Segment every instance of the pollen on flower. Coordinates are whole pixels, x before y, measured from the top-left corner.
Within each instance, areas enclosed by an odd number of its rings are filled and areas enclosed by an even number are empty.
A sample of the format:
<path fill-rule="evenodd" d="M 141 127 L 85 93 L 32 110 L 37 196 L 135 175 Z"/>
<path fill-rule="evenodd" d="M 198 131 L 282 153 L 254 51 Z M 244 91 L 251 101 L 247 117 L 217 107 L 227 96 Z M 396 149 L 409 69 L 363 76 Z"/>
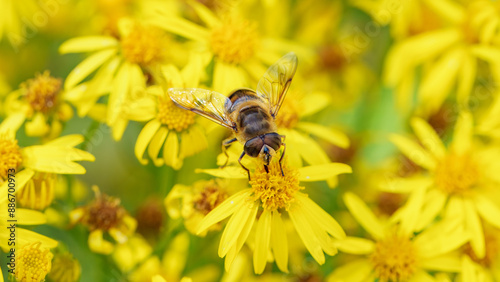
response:
<path fill-rule="evenodd" d="M 57 78 L 51 77 L 49 71 L 46 71 L 42 74 L 37 74 L 34 79 L 30 79 L 21 85 L 21 89 L 24 91 L 26 100 L 27 100 L 33 110 L 38 112 L 47 113 L 57 105 L 58 95 L 61 89 L 62 80 Z"/>
<path fill-rule="evenodd" d="M 257 34 L 256 25 L 248 21 L 244 21 L 233 19 L 229 19 L 220 26 L 213 29 L 211 34 L 210 41 L 211 47 L 213 52 L 217 58 L 226 63 L 232 64 L 236 64 L 244 62 L 253 56 L 255 52 L 257 43 Z"/>
<path fill-rule="evenodd" d="M 139 25 L 135 25 L 133 29 L 125 36 L 121 40 L 122 52 L 124 57 L 131 63 L 143 65 L 148 65 L 152 63 L 157 62 L 162 59 L 163 53 L 165 46 L 165 36 L 160 29 L 153 27 L 147 27 Z"/>
<path fill-rule="evenodd" d="M 178 133 L 186 129 L 195 122 L 195 114 L 189 111 L 183 109 L 176 106 L 169 97 L 163 98 L 159 98 L 159 103 L 158 108 L 157 119 L 163 124 L 167 126 L 169 130 L 176 130 Z"/>
<path fill-rule="evenodd" d="M 96 199 L 86 207 L 86 212 L 83 219 L 83 223 L 89 226 L 90 230 L 100 230 L 107 231 L 111 228 L 116 227 L 121 222 L 122 218 L 126 215 L 126 211 L 124 209 L 120 204 L 120 200 L 101 193 L 96 189 L 94 189 L 96 194 Z"/>
<path fill-rule="evenodd" d="M 204 184 L 196 190 L 199 190 L 199 192 L 195 194 L 193 201 L 195 209 L 199 211 L 203 214 L 206 215 L 227 198 L 228 196 L 227 192 L 221 188 L 221 186 L 217 180 L 211 180 L 200 184 Z"/>
<path fill-rule="evenodd" d="M 23 190 L 18 193 L 18 200 L 21 206 L 24 207 L 37 210 L 42 210 L 49 206 L 52 202 L 54 198 L 55 189 L 56 181 L 56 175 L 49 173 L 36 173 L 28 182 Z"/>
<path fill-rule="evenodd" d="M 0 180 L 6 179 L 9 171 L 9 169 L 17 169 L 22 162 L 22 157 L 18 143 L 16 139 L 12 140 L 8 138 L 4 135 L 0 135 Z"/>
<path fill-rule="evenodd" d="M 51 261 L 53 256 L 50 250 L 42 247 L 40 242 L 33 242 L 23 247 L 18 251 L 17 260 L 17 264 L 15 270 L 15 276 L 18 281 L 44 281 L 46 275 L 50 272 L 51 268 Z"/>
<path fill-rule="evenodd" d="M 300 118 L 299 115 L 300 107 L 298 101 L 295 99 L 287 99 L 281 106 L 279 115 L 276 118 L 276 123 L 278 127 L 290 129 L 295 127 L 298 122 Z"/>
<path fill-rule="evenodd" d="M 282 162 L 284 176 L 282 175 L 278 160 L 270 162 L 269 169 L 269 173 L 267 173 L 262 163 L 259 163 L 257 168 L 251 178 L 250 184 L 252 187 L 254 200 L 260 200 L 264 209 L 270 211 L 274 211 L 281 208 L 288 210 L 291 204 L 295 199 L 295 193 L 300 190 L 304 189 L 304 187 L 299 186 L 299 175 L 297 170 L 288 167 L 285 161 Z"/>
<path fill-rule="evenodd" d="M 450 194 L 463 194 L 473 188 L 478 181 L 480 176 L 478 167 L 474 160 L 470 154 L 458 155 L 454 154 L 450 154 L 443 160 L 439 163 L 435 173 L 435 184 L 444 192 Z"/>
<path fill-rule="evenodd" d="M 409 238 L 400 236 L 394 232 L 376 243 L 375 250 L 371 256 L 370 260 L 374 267 L 375 274 L 379 281 L 408 281 L 415 272 L 417 267 L 416 251 L 412 243 Z"/>

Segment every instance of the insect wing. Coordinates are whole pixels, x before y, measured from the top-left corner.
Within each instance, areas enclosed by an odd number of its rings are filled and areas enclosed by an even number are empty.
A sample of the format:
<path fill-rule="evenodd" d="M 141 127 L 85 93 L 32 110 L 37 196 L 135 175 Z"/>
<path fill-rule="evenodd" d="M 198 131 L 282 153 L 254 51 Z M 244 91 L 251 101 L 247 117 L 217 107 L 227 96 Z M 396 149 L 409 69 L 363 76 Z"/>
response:
<path fill-rule="evenodd" d="M 219 124 L 228 128 L 233 129 L 234 127 L 232 122 L 226 113 L 225 109 L 231 107 L 231 101 L 225 96 L 217 92 L 198 88 L 171 88 L 167 91 L 174 103 L 184 109 L 189 110 L 207 118 Z"/>
<path fill-rule="evenodd" d="M 257 87 L 257 94 L 269 101 L 270 107 L 270 113 L 274 118 L 279 110 L 284 100 L 286 94 L 296 70 L 298 61 L 295 53 L 291 52 L 281 58 L 274 64 L 270 66 L 264 75 L 260 80 Z"/>

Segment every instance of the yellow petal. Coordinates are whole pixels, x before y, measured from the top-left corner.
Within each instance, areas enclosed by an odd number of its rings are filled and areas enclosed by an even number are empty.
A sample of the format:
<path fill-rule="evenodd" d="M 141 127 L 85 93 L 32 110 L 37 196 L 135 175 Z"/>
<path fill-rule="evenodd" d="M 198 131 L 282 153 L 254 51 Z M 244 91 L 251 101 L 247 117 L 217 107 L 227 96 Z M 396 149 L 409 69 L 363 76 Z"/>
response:
<path fill-rule="evenodd" d="M 281 218 L 281 214 L 277 211 L 273 211 L 272 215 L 271 232 L 271 245 L 273 252 L 274 258 L 276 259 L 276 263 L 279 269 L 283 272 L 288 273 L 288 248 L 287 235 L 285 231 L 285 226 Z"/>
<path fill-rule="evenodd" d="M 457 25 L 462 23 L 466 17 L 466 12 L 463 6 L 458 3 L 448 0 L 433 1 L 425 0 L 424 3 L 441 17 L 447 21 Z"/>
<path fill-rule="evenodd" d="M 84 60 L 73 69 L 68 75 L 65 81 L 65 85 L 64 86 L 67 90 L 72 88 L 84 79 L 99 67 L 109 60 L 116 54 L 117 50 L 115 49 L 106 50 L 100 51 L 90 56 Z"/>
<path fill-rule="evenodd" d="M 88 239 L 88 243 L 90 250 L 96 253 L 104 254 L 106 255 L 111 254 L 114 248 L 113 244 L 103 239 L 103 234 L 101 230 L 95 230 L 90 233 Z"/>
<path fill-rule="evenodd" d="M 259 219 L 257 224 L 255 238 L 255 246 L 253 258 L 254 270 L 255 274 L 260 274 L 264 271 L 267 261 L 267 255 L 269 250 L 271 233 L 271 223 L 272 215 L 270 211 L 264 210 Z"/>
<path fill-rule="evenodd" d="M 316 181 L 325 180 L 338 175 L 346 173 L 351 173 L 352 171 L 351 167 L 345 164 L 339 163 L 330 163 L 326 164 L 316 165 L 298 168 L 299 174 L 299 181 Z"/>
<path fill-rule="evenodd" d="M 362 227 L 376 239 L 379 240 L 384 238 L 384 231 L 382 225 L 377 218 L 364 202 L 357 196 L 354 193 L 346 192 L 343 197 L 346 206 L 354 217 Z"/>
<path fill-rule="evenodd" d="M 47 145 L 35 145 L 37 146 L 32 146 L 21 149 L 24 159 L 23 163 L 25 167 L 30 168 L 37 171 L 64 174 L 84 174 L 86 171 L 84 167 L 74 162 L 75 161 L 92 161 L 95 159 L 93 155 L 87 152 L 73 148 L 62 147 Z"/>
<path fill-rule="evenodd" d="M 427 187 L 420 187 L 412 192 L 407 202 L 404 207 L 404 214 L 401 219 L 400 232 L 405 236 L 410 237 L 416 229 L 417 225 L 417 221 L 420 215 L 422 206 L 424 201 L 425 194 L 427 190 Z"/>
<path fill-rule="evenodd" d="M 248 177 L 246 171 L 242 169 L 244 168 L 231 166 L 226 166 L 226 167 L 219 169 L 196 169 L 195 172 L 198 173 L 204 173 L 217 177 L 221 178 L 234 179 L 247 179 Z"/>
<path fill-rule="evenodd" d="M 295 196 L 297 201 L 299 202 L 304 212 L 309 215 L 309 218 L 317 223 L 322 229 L 326 231 L 330 234 L 337 239 L 343 239 L 346 235 L 342 228 L 334 218 L 320 207 L 306 195 L 302 193 L 297 192 Z"/>
<path fill-rule="evenodd" d="M 208 30 L 193 23 L 192 22 L 176 16 L 172 16 L 168 15 L 157 19 L 153 19 L 151 23 L 167 31 L 181 36 L 190 39 L 197 41 L 204 41 L 208 40 L 209 36 L 209 32 Z"/>
<path fill-rule="evenodd" d="M 304 215 L 301 204 L 293 204 L 289 210 L 289 215 L 292 222 L 299 236 L 309 252 L 314 259 L 321 265 L 325 263 L 325 257 L 320 242 L 316 236 L 311 226 L 308 221 L 308 218 Z"/>
<path fill-rule="evenodd" d="M 483 258 L 485 255 L 485 246 L 484 235 L 482 225 L 476 209 L 473 202 L 469 199 L 464 199 L 464 210 L 467 230 L 471 233 L 471 246 L 478 258 Z"/>
<path fill-rule="evenodd" d="M 422 144 L 429 152 L 433 154 L 436 159 L 443 159 L 446 153 L 446 149 L 443 143 L 440 138 L 435 131 L 427 122 L 420 118 L 413 118 L 411 121 L 412 128 Z"/>
<path fill-rule="evenodd" d="M 208 214 L 206 216 L 200 223 L 197 234 L 199 234 L 203 232 L 211 226 L 219 222 L 233 214 L 240 206 L 246 198 L 250 196 L 251 190 L 249 189 L 245 189 L 233 195 L 227 199 Z"/>
<path fill-rule="evenodd" d="M 499 64 L 500 62 L 500 48 L 492 46 L 482 45 L 476 45 L 470 48 L 473 54 L 479 58 L 488 62 L 492 64 Z"/>
<path fill-rule="evenodd" d="M 247 80 L 246 76 L 243 72 L 238 66 L 225 63 L 221 61 L 216 61 L 214 67 L 213 84 L 213 88 L 219 92 L 225 94 L 235 89 L 247 86 Z"/>
<path fill-rule="evenodd" d="M 148 147 L 148 154 L 151 159 L 156 166 L 161 166 L 164 164 L 164 160 L 158 157 L 160 150 L 164 144 L 166 137 L 169 132 L 167 128 L 162 126 L 158 130 L 152 139 Z"/>
<path fill-rule="evenodd" d="M 189 3 L 194 9 L 197 14 L 204 23 L 209 27 L 213 27 L 221 23 L 220 21 L 214 13 L 204 5 L 195 1 L 189 1 Z"/>
<path fill-rule="evenodd" d="M 436 166 L 436 160 L 426 151 L 419 145 L 415 142 L 405 137 L 398 135 L 393 134 L 390 137 L 391 142 L 395 144 L 402 153 L 411 160 L 422 167 L 432 171 Z"/>
<path fill-rule="evenodd" d="M 298 132 L 297 132 L 290 137 L 289 141 L 290 143 L 293 139 L 298 140 L 298 144 L 300 144 L 301 150 L 299 151 L 301 156 L 308 164 L 312 165 L 316 165 L 325 164 L 330 162 L 329 158 L 323 149 L 319 145 L 317 142 L 308 136 L 305 135 Z"/>
<path fill-rule="evenodd" d="M 153 137 L 161 126 L 161 124 L 158 120 L 154 119 L 152 120 L 146 124 L 139 134 L 136 143 L 134 150 L 135 155 L 139 161 L 142 165 L 146 165 L 148 162 L 148 160 L 144 158 L 144 153 L 146 149 L 150 143 Z"/>
<path fill-rule="evenodd" d="M 383 191 L 393 193 L 409 193 L 420 187 L 429 187 L 433 182 L 433 180 L 426 176 L 412 176 L 414 177 L 402 178 L 399 177 L 389 178 L 380 181 L 378 188 Z"/>
<path fill-rule="evenodd" d="M 132 71 L 131 63 L 125 62 L 120 67 L 113 82 L 112 88 L 109 96 L 108 105 L 108 109 L 107 124 L 111 127 L 115 123 L 119 116 L 121 116 L 125 101 L 130 89 L 130 78 Z"/>
<path fill-rule="evenodd" d="M 297 128 L 309 133 L 331 143 L 332 144 L 345 149 L 349 147 L 350 142 L 347 136 L 343 133 L 334 129 L 329 128 L 318 124 L 307 122 L 300 122 L 297 124 Z"/>
<path fill-rule="evenodd" d="M 0 124 L 0 134 L 6 134 L 10 138 L 15 138 L 15 134 L 25 121 L 25 114 L 23 113 L 14 113 L 5 118 Z"/>
<path fill-rule="evenodd" d="M 492 225 L 498 228 L 500 228 L 500 207 L 494 204 L 494 202 L 488 198 L 482 195 L 478 194 L 474 199 L 474 203 L 477 210 L 483 219 Z"/>
<path fill-rule="evenodd" d="M 459 70 L 458 77 L 457 100 L 460 105 L 467 105 L 470 96 L 476 79 L 477 65 L 476 58 L 472 56 L 468 50 L 463 59 L 463 63 Z"/>
<path fill-rule="evenodd" d="M 148 96 L 149 97 L 144 97 L 136 100 L 129 105 L 129 111 L 127 114 L 127 118 L 131 120 L 144 122 L 155 118 L 156 114 L 156 102 L 153 98 Z"/>
<path fill-rule="evenodd" d="M 48 125 L 45 117 L 43 113 L 39 112 L 36 112 L 31 121 L 27 121 L 25 125 L 26 134 L 29 136 L 34 137 L 38 137 L 46 135 L 50 130 L 50 126 Z"/>
<path fill-rule="evenodd" d="M 223 232 L 219 246 L 218 251 L 219 257 L 224 257 L 228 252 L 237 242 L 238 239 L 242 233 L 245 229 L 246 224 L 250 218 L 255 218 L 256 213 L 257 209 L 253 207 L 256 206 L 254 202 L 245 201 L 244 202 L 244 198 L 239 204 L 239 206 L 231 217 L 226 226 Z"/>
<path fill-rule="evenodd" d="M 446 254 L 440 256 L 429 258 L 424 259 L 420 261 L 421 267 L 427 270 L 435 271 L 452 272 L 460 272 L 460 261 L 459 257 L 455 254 Z"/>
<path fill-rule="evenodd" d="M 107 48 L 117 47 L 118 41 L 114 37 L 108 36 L 88 36 L 86 37 L 79 37 L 70 39 L 64 42 L 59 48 L 59 52 L 62 54 L 73 53 L 88 52 L 95 51 Z"/>
<path fill-rule="evenodd" d="M 373 270 L 373 267 L 370 262 L 366 259 L 359 259 L 354 261 L 347 263 L 338 267 L 327 277 L 326 281 L 331 282 L 354 282 L 373 281 L 373 279 L 368 279 L 370 274 Z"/>
<path fill-rule="evenodd" d="M 15 174 L 15 181 L 16 185 L 15 190 L 16 188 L 16 193 L 20 193 L 25 186 L 28 181 L 32 178 L 35 172 L 33 170 L 29 169 L 25 169 Z M 0 203 L 5 203 L 8 199 L 8 187 L 9 181 L 4 181 L 0 186 Z"/>
<path fill-rule="evenodd" d="M 48 237 L 26 229 L 17 227 L 16 230 L 17 234 L 16 238 L 17 244 L 21 246 L 26 244 L 29 243 L 39 241 L 41 242 L 43 247 L 50 248 L 54 248 L 58 245 L 57 241 L 53 239 Z"/>
<path fill-rule="evenodd" d="M 472 115 L 468 112 L 462 112 L 459 116 L 457 122 L 455 126 L 453 138 L 451 145 L 451 150 L 459 155 L 463 154 L 469 151 L 471 147 L 471 145 L 473 134 L 473 122 Z"/>
<path fill-rule="evenodd" d="M 174 169 L 177 170 L 181 168 L 183 163 L 183 160 L 179 158 L 179 142 L 177 133 L 170 131 L 165 142 L 163 150 L 163 158 L 165 162 L 165 164 L 170 166 Z"/>
<path fill-rule="evenodd" d="M 18 224 L 23 225 L 36 225 L 45 224 L 46 222 L 46 218 L 44 214 L 38 211 L 27 209 L 21 208 L 17 208 L 16 211 L 16 215 L 18 222 Z"/>
<path fill-rule="evenodd" d="M 443 210 L 446 203 L 447 197 L 445 194 L 438 190 L 433 189 L 428 192 L 426 198 L 424 206 L 420 215 L 418 221 L 416 228 L 417 231 L 423 230 L 427 226 L 436 218 L 439 213 Z"/>
<path fill-rule="evenodd" d="M 476 276 L 475 268 L 473 263 L 467 255 L 462 255 L 461 266 L 462 277 L 462 281 L 469 281 L 474 282 L 479 281 Z"/>
<path fill-rule="evenodd" d="M 326 107 L 330 102 L 330 95 L 327 93 L 316 91 L 317 92 L 312 92 L 304 96 L 300 101 L 300 106 L 301 104 L 302 111 L 299 113 L 301 117 L 309 116 L 318 112 Z"/>
<path fill-rule="evenodd" d="M 360 255 L 368 255 L 372 253 L 375 249 L 375 243 L 372 241 L 367 239 L 354 237 L 349 237 L 349 236 L 337 241 L 336 245 L 339 250 L 346 253 Z"/>

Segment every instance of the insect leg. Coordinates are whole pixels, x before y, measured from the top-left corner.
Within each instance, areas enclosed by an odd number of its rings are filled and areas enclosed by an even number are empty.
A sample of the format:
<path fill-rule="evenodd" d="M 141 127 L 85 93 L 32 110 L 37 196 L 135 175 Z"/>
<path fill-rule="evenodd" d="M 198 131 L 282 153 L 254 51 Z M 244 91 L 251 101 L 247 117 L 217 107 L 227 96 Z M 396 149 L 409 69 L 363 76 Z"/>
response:
<path fill-rule="evenodd" d="M 284 157 L 286 150 L 286 145 L 287 144 L 283 143 L 284 149 L 282 154 L 279 160 L 280 167 L 282 175 L 283 177 L 284 175 L 284 174 L 282 166 L 282 161 Z"/>
<path fill-rule="evenodd" d="M 245 154 L 245 152 L 243 152 L 239 158 L 238 161 L 241 167 L 247 171 L 249 182 L 250 180 L 250 174 L 249 169 L 248 169 L 244 166 L 243 165 L 241 162 L 241 161 Z"/>
<path fill-rule="evenodd" d="M 237 141 L 237 138 L 228 138 L 224 140 L 222 144 L 222 150 L 226 157 L 226 161 L 223 166 L 220 167 L 223 168 L 228 164 L 229 159 L 229 155 L 227 153 L 227 147 L 234 142 Z"/>

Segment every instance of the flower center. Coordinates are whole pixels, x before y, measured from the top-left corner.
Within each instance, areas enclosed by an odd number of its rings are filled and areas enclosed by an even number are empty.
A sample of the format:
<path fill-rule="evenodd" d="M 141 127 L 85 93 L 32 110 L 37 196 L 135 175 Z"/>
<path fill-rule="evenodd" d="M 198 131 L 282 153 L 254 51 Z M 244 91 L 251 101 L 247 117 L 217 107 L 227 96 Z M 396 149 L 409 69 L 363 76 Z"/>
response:
<path fill-rule="evenodd" d="M 162 96 L 159 100 L 159 104 L 158 108 L 157 119 L 163 124 L 167 126 L 169 130 L 176 130 L 178 133 L 186 129 L 195 122 L 195 114 L 191 112 L 176 106 L 169 97 L 163 98 Z"/>
<path fill-rule="evenodd" d="M 30 79 L 21 85 L 21 87 L 25 93 L 25 97 L 28 102 L 33 110 L 38 112 L 47 113 L 53 108 L 54 108 L 57 102 L 57 97 L 61 89 L 62 80 L 57 78 L 51 77 L 49 71 L 46 71 L 42 74 L 37 74 L 34 79 Z"/>
<path fill-rule="evenodd" d="M 25 187 L 18 195 L 18 200 L 21 206 L 32 209 L 42 210 L 49 206 L 52 202 L 54 198 L 54 189 L 56 182 L 56 175 L 49 173 L 36 173 L 28 182 Z"/>
<path fill-rule="evenodd" d="M 486 250 L 484 258 L 478 258 L 471 246 L 469 242 L 465 246 L 464 253 L 468 255 L 472 260 L 486 268 L 490 268 L 499 256 L 500 254 L 500 232 L 496 230 L 489 229 L 485 229 L 484 237 L 485 239 L 485 250 Z"/>
<path fill-rule="evenodd" d="M 375 274 L 380 281 L 407 281 L 416 272 L 416 253 L 413 244 L 408 238 L 399 236 L 394 232 L 388 236 L 383 240 L 377 242 L 376 244 L 374 253 L 371 255 L 370 260 L 374 266 Z"/>
<path fill-rule="evenodd" d="M 18 168 L 22 162 L 22 156 L 18 145 L 16 140 L 10 140 L 5 136 L 0 136 L 0 180 L 4 180 L 8 177 L 9 169 L 14 169 L 14 170 Z"/>
<path fill-rule="evenodd" d="M 75 259 L 74 259 L 70 253 L 66 253 L 62 254 L 55 254 L 53 262 L 53 267 L 48 276 L 51 280 L 56 281 L 79 281 L 81 273 L 81 267 L 79 262 Z"/>
<path fill-rule="evenodd" d="M 319 51 L 319 57 L 320 61 L 319 63 L 323 68 L 327 70 L 338 71 L 342 70 L 344 66 L 346 66 L 348 62 L 346 55 L 339 44 L 333 44 L 331 45 L 323 46 Z"/>
<path fill-rule="evenodd" d="M 124 210 L 120 205 L 120 200 L 115 198 L 110 197 L 106 195 L 99 194 L 94 202 L 88 207 L 88 211 L 86 223 L 87 223 L 92 231 L 97 229 L 101 230 L 106 231 L 113 227 L 116 227 L 121 220 L 125 214 Z"/>
<path fill-rule="evenodd" d="M 163 51 L 165 47 L 165 35 L 160 29 L 150 26 L 146 27 L 139 25 L 135 25 L 128 35 L 124 36 L 121 40 L 122 52 L 127 61 L 131 63 L 143 65 L 148 65 L 152 63 L 160 61 L 162 59 Z"/>
<path fill-rule="evenodd" d="M 154 198 L 152 198 L 142 203 L 137 212 L 135 217 L 138 224 L 137 228 L 138 232 L 139 232 L 147 237 L 150 235 L 155 235 L 159 234 L 161 229 L 163 225 L 164 217 L 164 208 L 158 200 Z"/>
<path fill-rule="evenodd" d="M 44 281 L 45 277 L 51 268 L 51 264 L 52 254 L 49 249 L 42 248 L 40 242 L 36 242 L 26 245 L 20 249 L 17 258 L 17 263 L 15 272 L 15 276 L 18 281 Z"/>
<path fill-rule="evenodd" d="M 301 117 L 299 115 L 300 107 L 297 100 L 295 99 L 288 99 L 283 103 L 280 109 L 280 112 L 276 119 L 276 123 L 278 127 L 290 129 L 295 127 Z"/>
<path fill-rule="evenodd" d="M 479 170 L 471 155 L 466 153 L 467 154 L 461 155 L 449 154 L 438 166 L 435 173 L 435 181 L 437 186 L 446 193 L 451 194 L 461 194 L 470 190 L 479 181 Z"/>
<path fill-rule="evenodd" d="M 204 184 L 199 192 L 195 194 L 193 201 L 195 209 L 199 211 L 203 214 L 206 215 L 222 202 L 228 197 L 227 193 L 223 190 L 221 188 L 219 184 L 216 180 L 211 180 L 209 181 L 202 184 Z"/>
<path fill-rule="evenodd" d="M 263 209 L 270 211 L 274 211 L 280 208 L 284 208 L 288 210 L 295 197 L 294 198 L 296 192 L 304 188 L 299 185 L 298 171 L 289 167 L 284 160 L 282 164 L 284 176 L 282 175 L 278 160 L 273 160 L 268 167 L 270 173 L 267 173 L 262 162 L 258 162 L 257 168 L 251 178 L 250 184 L 252 187 L 254 200 L 260 199 Z"/>
<path fill-rule="evenodd" d="M 213 29 L 211 34 L 210 41 L 213 53 L 217 56 L 217 58 L 226 63 L 233 64 L 243 63 L 254 55 L 257 43 L 257 36 L 256 25 L 248 21 L 239 21 L 234 19 L 230 19 L 218 27 Z"/>

